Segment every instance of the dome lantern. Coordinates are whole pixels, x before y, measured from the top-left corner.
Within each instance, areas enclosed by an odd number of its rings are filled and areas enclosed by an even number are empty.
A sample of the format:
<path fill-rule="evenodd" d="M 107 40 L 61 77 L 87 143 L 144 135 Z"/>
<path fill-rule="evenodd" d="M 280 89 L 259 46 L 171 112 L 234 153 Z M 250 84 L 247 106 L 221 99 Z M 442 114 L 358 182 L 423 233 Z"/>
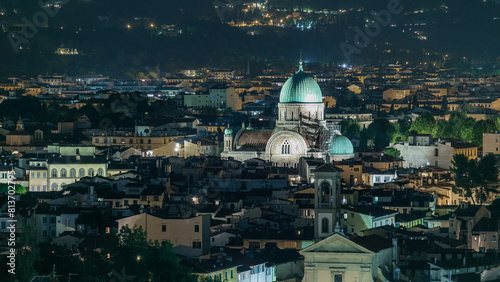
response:
<path fill-rule="evenodd" d="M 233 131 L 230 127 L 229 123 L 227 128 L 226 128 L 224 133 L 226 134 L 224 135 L 232 135 Z"/>

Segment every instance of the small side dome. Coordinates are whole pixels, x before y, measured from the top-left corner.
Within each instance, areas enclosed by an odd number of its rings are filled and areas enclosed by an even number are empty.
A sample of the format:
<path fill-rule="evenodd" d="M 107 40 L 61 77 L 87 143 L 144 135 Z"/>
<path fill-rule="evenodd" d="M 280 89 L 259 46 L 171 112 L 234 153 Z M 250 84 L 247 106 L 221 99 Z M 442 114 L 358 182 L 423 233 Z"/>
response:
<path fill-rule="evenodd" d="M 225 132 L 224 130 L 225 135 L 232 135 L 233 134 L 233 130 L 228 126 L 225 130 Z"/>
<path fill-rule="evenodd" d="M 352 155 L 354 154 L 354 150 L 353 146 L 351 142 L 347 137 L 340 135 L 340 133 L 336 133 L 331 139 L 331 143 L 329 151 L 330 155 Z"/>

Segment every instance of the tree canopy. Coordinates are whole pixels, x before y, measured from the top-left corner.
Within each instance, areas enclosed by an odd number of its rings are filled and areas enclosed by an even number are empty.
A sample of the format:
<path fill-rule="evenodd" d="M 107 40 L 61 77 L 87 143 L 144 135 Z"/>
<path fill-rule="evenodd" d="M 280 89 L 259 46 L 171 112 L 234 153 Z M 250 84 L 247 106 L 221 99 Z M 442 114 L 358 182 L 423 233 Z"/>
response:
<path fill-rule="evenodd" d="M 496 193 L 496 189 L 492 189 L 489 185 L 498 181 L 498 170 L 496 166 L 496 160 L 494 155 L 490 154 L 486 155 L 479 162 L 475 159 L 468 159 L 464 154 L 458 154 L 453 156 L 451 170 L 454 175 L 455 184 L 453 187 L 453 191 L 467 198 L 470 198 L 474 204 L 477 202 L 483 202 L 489 194 Z"/>
<path fill-rule="evenodd" d="M 131 229 L 125 225 L 115 238 L 111 238 L 105 252 L 110 254 L 110 265 L 114 270 L 127 269 L 127 274 L 136 277 L 137 281 L 180 281 L 193 282 L 197 281 L 197 276 L 191 274 L 189 269 L 179 264 L 179 259 L 173 251 L 172 244 L 167 241 L 160 242 L 156 241 L 148 241 L 146 234 L 141 227 L 135 227 Z"/>
<path fill-rule="evenodd" d="M 397 126 L 389 121 L 388 119 L 384 118 L 378 118 L 371 123 L 367 129 L 366 133 L 368 138 L 372 139 L 375 147 L 378 148 L 384 148 L 388 146 L 390 142 L 395 142 L 398 133 Z"/>
<path fill-rule="evenodd" d="M 414 131 L 419 133 L 422 134 L 432 134 L 436 133 L 434 131 L 436 127 L 436 122 L 433 116 L 429 112 L 425 112 L 418 116 L 415 120 L 411 125 L 410 130 L 410 131 Z"/>
<path fill-rule="evenodd" d="M 359 137 L 361 129 L 361 127 L 358 121 L 354 119 L 344 119 L 340 122 L 342 135 L 343 135 L 350 139 L 355 137 Z"/>
<path fill-rule="evenodd" d="M 410 132 L 422 134 L 431 134 L 436 138 L 453 138 L 458 137 L 461 139 L 479 146 L 482 146 L 482 134 L 494 131 L 499 130 L 499 124 L 497 120 L 493 119 L 489 119 L 476 121 L 475 119 L 467 116 L 467 107 L 462 105 L 458 110 L 451 113 L 448 120 L 443 119 L 435 120 L 433 116 L 429 112 L 425 112 L 415 119 L 410 128 Z"/>

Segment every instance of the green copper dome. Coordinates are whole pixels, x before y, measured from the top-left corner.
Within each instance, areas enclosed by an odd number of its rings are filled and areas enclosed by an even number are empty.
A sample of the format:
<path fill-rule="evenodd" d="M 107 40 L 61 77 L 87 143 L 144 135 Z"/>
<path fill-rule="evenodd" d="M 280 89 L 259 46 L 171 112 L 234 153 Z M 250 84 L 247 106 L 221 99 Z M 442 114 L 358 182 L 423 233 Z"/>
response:
<path fill-rule="evenodd" d="M 354 154 L 354 151 L 353 146 L 351 142 L 347 137 L 340 135 L 335 134 L 331 139 L 331 143 L 329 151 L 330 155 L 350 155 Z"/>
<path fill-rule="evenodd" d="M 280 103 L 322 103 L 322 93 L 320 88 L 316 81 L 311 77 L 304 72 L 302 68 L 302 62 L 298 72 L 288 79 L 285 83 L 280 93 Z"/>
<path fill-rule="evenodd" d="M 230 127 L 229 129 L 229 125 L 225 130 L 225 135 L 232 135 L 233 131 Z"/>

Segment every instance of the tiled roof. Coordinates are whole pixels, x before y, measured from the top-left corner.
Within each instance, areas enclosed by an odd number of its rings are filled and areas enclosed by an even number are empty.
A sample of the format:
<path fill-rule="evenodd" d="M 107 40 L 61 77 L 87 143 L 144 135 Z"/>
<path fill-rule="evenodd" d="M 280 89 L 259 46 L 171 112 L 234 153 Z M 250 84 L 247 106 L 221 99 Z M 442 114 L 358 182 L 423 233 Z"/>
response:
<path fill-rule="evenodd" d="M 343 170 L 331 164 L 324 164 L 313 171 L 314 173 L 319 172 L 342 172 Z"/>
<path fill-rule="evenodd" d="M 244 130 L 239 137 L 237 143 L 238 146 L 265 146 L 267 143 L 272 134 L 272 130 Z"/>

